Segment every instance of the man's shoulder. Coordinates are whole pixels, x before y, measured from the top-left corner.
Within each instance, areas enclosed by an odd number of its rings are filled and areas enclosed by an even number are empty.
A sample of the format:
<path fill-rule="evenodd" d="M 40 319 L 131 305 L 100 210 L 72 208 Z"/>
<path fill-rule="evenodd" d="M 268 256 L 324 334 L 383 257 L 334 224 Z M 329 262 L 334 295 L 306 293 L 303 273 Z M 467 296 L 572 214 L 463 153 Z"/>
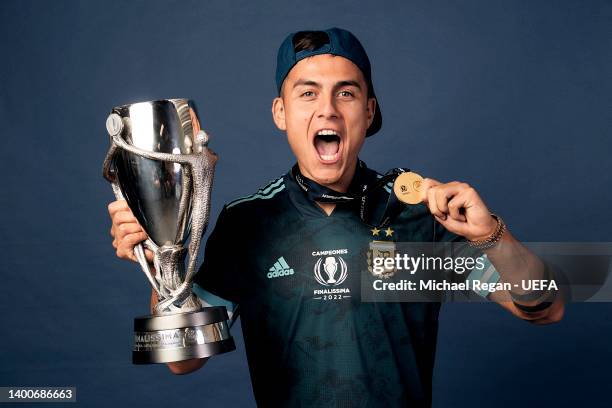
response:
<path fill-rule="evenodd" d="M 244 211 L 256 211 L 274 207 L 285 198 L 286 190 L 286 185 L 285 174 L 281 175 L 281 176 L 271 180 L 260 188 L 255 193 L 242 197 L 240 197 L 225 204 L 225 209 L 227 213 L 235 214 Z"/>

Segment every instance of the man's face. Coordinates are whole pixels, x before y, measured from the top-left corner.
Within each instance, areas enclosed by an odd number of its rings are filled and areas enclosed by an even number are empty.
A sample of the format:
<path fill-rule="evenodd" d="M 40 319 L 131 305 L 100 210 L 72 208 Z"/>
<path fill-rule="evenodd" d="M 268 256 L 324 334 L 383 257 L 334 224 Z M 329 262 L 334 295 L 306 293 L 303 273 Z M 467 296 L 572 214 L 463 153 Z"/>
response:
<path fill-rule="evenodd" d="M 273 101 L 273 117 L 278 128 L 286 132 L 290 146 L 297 159 L 302 174 L 320 184 L 339 190 L 344 190 L 349 184 L 354 173 L 358 155 L 365 138 L 366 131 L 373 120 L 376 102 L 374 98 L 368 99 L 367 86 L 363 74 L 359 68 L 349 60 L 343 57 L 324 54 L 303 59 L 294 66 L 285 79 L 280 97 Z"/>

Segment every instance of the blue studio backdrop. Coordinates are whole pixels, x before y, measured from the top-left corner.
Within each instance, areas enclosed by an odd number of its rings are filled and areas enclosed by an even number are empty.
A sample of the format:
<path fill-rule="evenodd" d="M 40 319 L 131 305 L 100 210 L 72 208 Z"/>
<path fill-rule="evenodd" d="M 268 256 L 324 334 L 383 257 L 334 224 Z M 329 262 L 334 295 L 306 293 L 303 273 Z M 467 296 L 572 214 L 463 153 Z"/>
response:
<path fill-rule="evenodd" d="M 284 172 L 294 163 L 286 139 L 273 125 L 269 108 L 275 95 L 274 75 L 276 48 L 289 31 L 337 26 L 349 29 L 361 39 L 372 60 L 374 82 L 384 116 L 383 131 L 366 141 L 361 158 L 380 172 L 401 165 L 442 181 L 464 180 L 476 187 L 490 208 L 502 215 L 517 238 L 526 241 L 611 241 L 610 138 L 612 103 L 612 3 L 608 1 L 313 1 L 4 1 L 0 2 L 0 81 L 2 252 L 0 266 L 0 386 L 77 386 L 77 405 L 92 407 L 127 406 L 165 407 L 192 404 L 209 407 L 254 405 L 240 325 L 234 328 L 238 351 L 212 359 L 205 368 L 187 376 L 173 376 L 165 366 L 135 366 L 131 364 L 132 318 L 148 312 L 149 284 L 136 264 L 117 259 L 112 248 L 107 204 L 112 200 L 110 185 L 101 177 L 101 165 L 110 143 L 103 124 L 111 107 L 125 103 L 183 96 L 197 101 L 203 127 L 212 135 L 210 147 L 219 154 L 213 193 L 211 228 L 223 203 L 248 194 Z M 539 328 L 517 319 L 494 304 L 447 304 L 442 309 L 433 390 L 434 406 L 610 406 L 607 395 L 612 374 L 612 304 L 570 304 L 562 323 Z"/>

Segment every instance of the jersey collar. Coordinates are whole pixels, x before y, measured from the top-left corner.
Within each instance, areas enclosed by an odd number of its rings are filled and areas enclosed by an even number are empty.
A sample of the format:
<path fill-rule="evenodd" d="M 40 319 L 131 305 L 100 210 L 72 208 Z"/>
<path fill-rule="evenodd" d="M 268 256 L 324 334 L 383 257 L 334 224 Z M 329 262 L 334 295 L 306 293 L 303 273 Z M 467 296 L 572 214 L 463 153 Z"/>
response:
<path fill-rule="evenodd" d="M 319 205 L 309 199 L 306 193 L 302 190 L 293 176 L 290 170 L 284 177 L 288 192 L 291 200 L 301 214 L 307 217 L 321 217 L 326 218 L 349 217 L 355 217 L 359 218 L 359 199 L 349 203 L 338 203 L 332 213 L 328 216 Z M 368 169 L 364 162 L 359 160 L 354 176 L 347 191 L 356 192 L 360 191 L 363 185 L 375 182 L 377 178 L 377 174 L 375 171 Z"/>

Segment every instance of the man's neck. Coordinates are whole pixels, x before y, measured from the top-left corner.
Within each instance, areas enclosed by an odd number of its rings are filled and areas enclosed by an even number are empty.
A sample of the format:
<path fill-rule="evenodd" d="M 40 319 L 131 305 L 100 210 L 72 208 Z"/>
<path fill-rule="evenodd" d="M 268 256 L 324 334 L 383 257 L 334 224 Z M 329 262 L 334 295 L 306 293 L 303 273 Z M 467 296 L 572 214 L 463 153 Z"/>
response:
<path fill-rule="evenodd" d="M 320 185 L 340 193 L 346 193 L 348 190 L 356 173 L 357 163 L 356 163 L 348 169 L 336 182 L 328 184 L 323 183 L 319 183 Z M 315 179 L 305 173 L 300 165 L 300 172 L 307 177 L 314 181 L 318 183 Z"/>
<path fill-rule="evenodd" d="M 334 203 L 328 203 L 316 202 L 316 203 L 328 216 L 332 213 L 336 206 L 336 204 Z"/>
<path fill-rule="evenodd" d="M 350 169 L 346 171 L 336 183 L 326 185 L 322 184 L 324 186 L 333 190 L 337 192 L 343 193 L 347 192 L 356 173 L 357 163 L 355 163 Z M 323 209 L 323 210 L 329 217 L 337 205 L 334 203 L 325 203 L 316 201 L 316 204 Z"/>

